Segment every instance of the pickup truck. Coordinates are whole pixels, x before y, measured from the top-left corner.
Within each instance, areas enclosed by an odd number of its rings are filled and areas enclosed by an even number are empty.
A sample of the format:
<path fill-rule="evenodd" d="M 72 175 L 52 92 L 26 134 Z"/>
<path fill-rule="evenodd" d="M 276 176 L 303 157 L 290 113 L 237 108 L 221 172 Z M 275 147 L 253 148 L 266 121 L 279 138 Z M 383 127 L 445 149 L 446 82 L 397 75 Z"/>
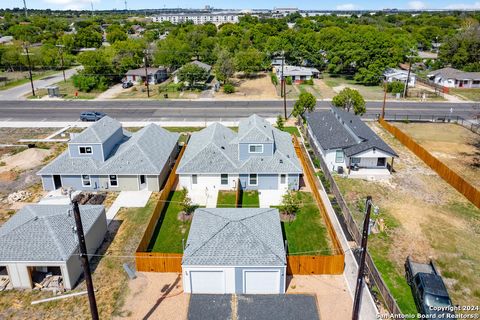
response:
<path fill-rule="evenodd" d="M 442 278 L 436 269 L 432 261 L 427 264 L 425 264 L 414 262 L 408 256 L 405 265 L 406 279 L 411 288 L 417 309 L 420 314 L 427 315 L 437 315 L 435 316 L 443 315 L 447 318 L 447 314 L 454 315 L 453 306 L 447 290 Z"/>

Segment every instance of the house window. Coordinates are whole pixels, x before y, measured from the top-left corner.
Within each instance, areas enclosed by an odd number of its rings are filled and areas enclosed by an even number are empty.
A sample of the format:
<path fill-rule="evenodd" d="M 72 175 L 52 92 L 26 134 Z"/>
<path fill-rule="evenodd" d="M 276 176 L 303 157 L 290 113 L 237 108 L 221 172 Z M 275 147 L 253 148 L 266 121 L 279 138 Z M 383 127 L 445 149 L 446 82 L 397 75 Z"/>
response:
<path fill-rule="evenodd" d="M 343 151 L 341 150 L 336 150 L 335 162 L 338 163 L 342 163 L 344 162 L 344 158 Z"/>
<path fill-rule="evenodd" d="M 356 157 L 352 157 L 351 159 L 351 163 L 352 165 L 356 164 L 360 164 L 361 160 L 361 158 Z"/>
<path fill-rule="evenodd" d="M 197 184 L 197 175 L 192 175 L 192 184 Z"/>
<path fill-rule="evenodd" d="M 221 174 L 221 185 L 228 185 L 228 174 Z"/>
<path fill-rule="evenodd" d="M 380 167 L 384 167 L 386 164 L 386 158 L 378 158 L 377 161 L 377 166 Z"/>
<path fill-rule="evenodd" d="M 250 174 L 249 177 L 249 185 L 252 186 L 257 186 L 258 184 L 258 178 L 257 174 Z"/>
<path fill-rule="evenodd" d="M 249 147 L 249 153 L 263 153 L 263 145 L 261 144 L 250 144 Z"/>
<path fill-rule="evenodd" d="M 118 186 L 118 182 L 117 175 L 110 175 L 109 178 L 110 186 L 112 187 L 116 187 Z"/>
<path fill-rule="evenodd" d="M 90 187 L 91 185 L 91 180 L 89 175 L 82 175 L 82 186 L 85 187 Z"/>
<path fill-rule="evenodd" d="M 89 146 L 80 146 L 79 149 L 79 154 L 92 154 L 92 148 Z"/>
<path fill-rule="evenodd" d="M 281 184 L 285 184 L 286 182 L 286 174 L 281 174 L 280 177 L 280 182 Z"/>

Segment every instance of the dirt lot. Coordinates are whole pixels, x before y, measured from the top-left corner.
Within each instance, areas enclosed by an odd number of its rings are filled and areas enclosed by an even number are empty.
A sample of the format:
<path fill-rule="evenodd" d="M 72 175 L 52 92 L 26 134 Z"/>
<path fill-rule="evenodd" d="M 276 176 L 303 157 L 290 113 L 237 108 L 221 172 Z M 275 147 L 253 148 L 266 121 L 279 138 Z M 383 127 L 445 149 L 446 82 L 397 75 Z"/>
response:
<path fill-rule="evenodd" d="M 236 92 L 232 94 L 226 94 L 221 91 L 215 93 L 215 99 L 231 100 L 234 99 L 278 99 L 279 97 L 276 92 L 275 87 L 272 83 L 270 77 L 267 73 L 258 73 L 255 77 L 249 78 L 245 78 L 237 76 L 231 79 L 231 82 L 234 84 Z"/>
<path fill-rule="evenodd" d="M 399 158 L 395 160 L 395 172 L 390 180 L 379 182 L 340 178 L 336 179 L 350 207 L 355 214 L 358 224 L 362 219 L 363 201 L 367 195 L 372 195 L 374 203 L 381 209 L 378 219 L 382 219 L 385 225 L 385 231 L 370 236 L 369 247 L 376 264 L 393 294 L 396 298 L 403 312 L 416 312 L 410 289 L 404 279 L 404 261 L 409 254 L 416 260 L 426 262 L 429 258 L 433 258 L 445 280 L 454 304 L 465 305 L 480 305 L 480 252 L 477 247 L 480 242 L 480 210 L 475 207 L 420 160 L 376 123 L 371 123 L 372 128 L 398 152 Z"/>
<path fill-rule="evenodd" d="M 395 123 L 396 126 L 409 135 L 429 151 L 436 157 L 476 186 L 480 189 L 480 136 L 459 125 L 453 124 L 429 123 L 412 123 L 408 124 L 402 123 Z"/>

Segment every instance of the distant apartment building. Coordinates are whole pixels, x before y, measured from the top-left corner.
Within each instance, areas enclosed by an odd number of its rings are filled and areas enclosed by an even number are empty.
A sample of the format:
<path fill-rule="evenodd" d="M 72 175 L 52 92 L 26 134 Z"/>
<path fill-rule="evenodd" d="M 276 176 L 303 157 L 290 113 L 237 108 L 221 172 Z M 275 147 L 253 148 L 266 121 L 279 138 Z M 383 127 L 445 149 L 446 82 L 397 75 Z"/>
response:
<path fill-rule="evenodd" d="M 159 14 L 161 15 L 151 17 L 153 22 L 163 22 L 168 21 L 174 24 L 184 23 L 188 21 L 192 21 L 196 25 L 204 24 L 209 22 L 214 24 L 233 23 L 238 23 L 240 14 L 236 13 L 228 12 L 217 12 L 215 13 L 189 13 Z"/>

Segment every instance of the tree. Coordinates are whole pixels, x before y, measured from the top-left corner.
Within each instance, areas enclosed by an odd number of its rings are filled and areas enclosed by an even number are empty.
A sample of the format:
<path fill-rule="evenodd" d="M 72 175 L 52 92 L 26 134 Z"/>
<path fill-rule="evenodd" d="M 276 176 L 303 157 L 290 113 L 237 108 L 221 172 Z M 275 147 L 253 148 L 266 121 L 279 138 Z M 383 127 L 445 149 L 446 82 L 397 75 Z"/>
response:
<path fill-rule="evenodd" d="M 345 88 L 338 94 L 333 98 L 332 102 L 334 106 L 345 109 L 348 113 L 353 107 L 353 112 L 357 115 L 363 115 L 366 111 L 366 104 L 364 99 L 358 91 L 350 88 Z"/>
<path fill-rule="evenodd" d="M 294 215 L 299 211 L 300 207 L 300 200 L 296 195 L 293 190 L 289 190 L 288 192 L 283 195 L 282 203 L 280 206 L 280 211 L 288 215 Z"/>
<path fill-rule="evenodd" d="M 112 44 L 116 42 L 117 41 L 124 41 L 128 38 L 126 33 L 119 27 L 113 27 L 115 28 L 107 29 L 107 34 L 106 38 L 109 43 Z"/>
<path fill-rule="evenodd" d="M 314 95 L 308 92 L 302 92 L 299 96 L 298 100 L 295 102 L 294 107 L 292 113 L 294 117 L 302 116 L 306 111 L 310 112 L 314 111 L 316 104 L 316 99 Z"/>
<path fill-rule="evenodd" d="M 178 72 L 178 80 L 187 82 L 190 87 L 194 86 L 196 82 L 201 81 L 206 81 L 208 78 L 208 72 L 203 68 L 195 64 L 191 63 L 189 63 L 181 68 Z"/>
<path fill-rule="evenodd" d="M 188 215 L 189 213 L 190 215 L 193 210 L 193 208 L 192 201 L 188 194 L 188 191 L 184 186 L 180 192 L 180 206 L 183 212 Z"/>
<path fill-rule="evenodd" d="M 235 71 L 235 64 L 233 59 L 227 50 L 223 50 L 218 54 L 218 58 L 215 67 L 215 73 L 216 77 L 218 80 L 223 82 L 224 84 L 228 82 L 229 78 L 230 78 L 234 75 Z"/>
<path fill-rule="evenodd" d="M 163 40 L 158 42 L 157 48 L 154 54 L 154 63 L 158 65 L 162 65 L 170 68 L 174 70 L 180 67 L 186 63 L 190 61 L 191 57 L 190 53 L 190 49 L 185 41 L 170 36 Z"/>
<path fill-rule="evenodd" d="M 277 127 L 279 130 L 283 130 L 284 128 L 284 120 L 282 116 L 278 114 L 276 122 Z"/>
<path fill-rule="evenodd" d="M 88 26 L 88 27 L 80 29 L 75 36 L 75 42 L 78 48 L 99 48 L 102 44 L 103 37 L 99 29 L 93 26 Z"/>
<path fill-rule="evenodd" d="M 244 51 L 239 51 L 235 56 L 235 63 L 236 69 L 243 72 L 247 76 L 255 73 L 261 70 L 263 61 L 265 57 L 263 53 L 258 50 L 254 48 L 250 48 Z"/>

